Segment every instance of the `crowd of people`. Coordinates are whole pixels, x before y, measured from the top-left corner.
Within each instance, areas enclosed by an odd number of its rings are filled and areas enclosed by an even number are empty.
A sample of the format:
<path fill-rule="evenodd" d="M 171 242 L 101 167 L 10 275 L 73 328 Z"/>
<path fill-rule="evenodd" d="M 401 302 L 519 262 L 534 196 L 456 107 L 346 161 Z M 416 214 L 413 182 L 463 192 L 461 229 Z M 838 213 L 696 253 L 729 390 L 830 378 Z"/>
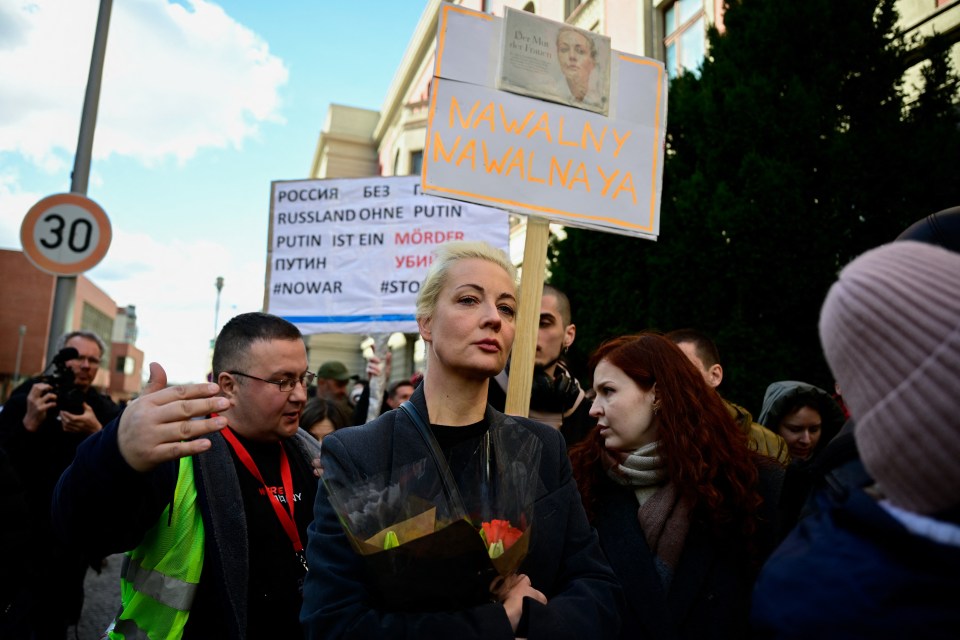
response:
<path fill-rule="evenodd" d="M 300 330 L 282 318 L 263 313 L 238 314 L 215 340 L 212 383 L 168 386 L 162 367 L 153 363 L 145 393 L 122 411 L 91 387 L 104 347 L 93 333 L 64 335 L 62 353 L 83 400 L 65 409 L 44 377 L 19 387 L 0 414 L 0 455 L 8 514 L 5 536 L 35 553 L 4 554 L 4 574 L 24 577 L 17 590 L 5 579 L 0 635 L 12 638 L 63 638 L 80 613 L 83 572 L 110 554 L 125 553 L 117 615 L 107 632 L 110 638 L 435 638 L 844 638 L 955 637 L 960 626 L 960 399 L 960 252 L 906 239 L 870 250 L 842 270 L 823 303 L 819 327 L 823 351 L 844 400 L 806 381 L 778 380 L 769 384 L 758 419 L 717 392 L 724 376 L 718 349 L 708 334 L 689 328 L 614 337 L 597 347 L 589 361 L 589 387 L 581 386 L 562 359 L 577 335 L 568 298 L 556 287 L 544 287 L 529 418 L 502 414 L 518 307 L 517 272 L 504 253 L 480 242 L 441 245 L 417 297 L 416 318 L 427 355 L 421 379 L 394 381 L 380 397 L 379 416 L 368 422 L 369 390 L 360 413 L 349 411 L 347 369 L 333 360 L 312 374 Z M 490 518 L 504 518 L 515 533 L 505 548 L 489 538 Z M 414 522 L 427 513 L 437 522 L 414 534 Z M 381 374 L 390 360 L 373 359 L 367 374 Z"/>

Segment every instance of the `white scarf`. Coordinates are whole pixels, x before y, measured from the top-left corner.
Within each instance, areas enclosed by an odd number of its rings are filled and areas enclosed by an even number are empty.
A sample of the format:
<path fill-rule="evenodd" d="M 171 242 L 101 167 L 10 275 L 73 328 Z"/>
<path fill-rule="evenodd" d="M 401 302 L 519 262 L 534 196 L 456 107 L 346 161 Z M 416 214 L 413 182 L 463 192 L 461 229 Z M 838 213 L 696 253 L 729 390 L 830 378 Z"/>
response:
<path fill-rule="evenodd" d="M 644 504 L 663 484 L 665 471 L 662 459 L 657 453 L 658 442 L 652 442 L 641 447 L 626 455 L 617 456 L 614 452 L 610 452 L 619 463 L 607 469 L 607 473 L 610 478 L 619 484 L 633 487 L 640 505 Z"/>

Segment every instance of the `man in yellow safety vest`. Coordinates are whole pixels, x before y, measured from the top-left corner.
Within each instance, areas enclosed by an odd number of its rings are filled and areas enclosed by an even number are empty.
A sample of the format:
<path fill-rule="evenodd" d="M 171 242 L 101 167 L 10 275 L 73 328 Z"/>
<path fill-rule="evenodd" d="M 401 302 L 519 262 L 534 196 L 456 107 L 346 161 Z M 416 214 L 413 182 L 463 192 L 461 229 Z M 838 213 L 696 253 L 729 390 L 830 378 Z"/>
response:
<path fill-rule="evenodd" d="M 121 609 L 109 631 L 112 638 L 198 638 L 301 637 L 299 617 L 306 566 L 303 550 L 317 487 L 313 463 L 319 454 L 317 441 L 299 428 L 299 419 L 313 374 L 307 370 L 306 350 L 299 330 L 284 319 L 264 313 L 246 313 L 229 320 L 217 338 L 212 361 L 216 383 L 167 386 L 165 371 L 153 362 L 147 393 L 129 405 L 119 418 L 87 440 L 59 482 L 53 502 L 53 516 L 66 541 L 94 556 L 126 551 L 121 581 Z"/>

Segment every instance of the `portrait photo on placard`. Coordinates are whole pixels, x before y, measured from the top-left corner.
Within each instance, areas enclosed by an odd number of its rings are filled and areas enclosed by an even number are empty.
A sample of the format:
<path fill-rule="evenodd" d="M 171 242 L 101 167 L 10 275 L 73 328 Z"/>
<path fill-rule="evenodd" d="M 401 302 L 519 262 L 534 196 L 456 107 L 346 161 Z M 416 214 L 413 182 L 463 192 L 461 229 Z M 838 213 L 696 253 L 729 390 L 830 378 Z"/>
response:
<path fill-rule="evenodd" d="M 611 46 L 609 37 L 539 17 L 532 14 L 507 7 L 503 18 L 501 48 L 497 79 L 497 89 L 546 100 L 607 115 L 609 107 Z"/>

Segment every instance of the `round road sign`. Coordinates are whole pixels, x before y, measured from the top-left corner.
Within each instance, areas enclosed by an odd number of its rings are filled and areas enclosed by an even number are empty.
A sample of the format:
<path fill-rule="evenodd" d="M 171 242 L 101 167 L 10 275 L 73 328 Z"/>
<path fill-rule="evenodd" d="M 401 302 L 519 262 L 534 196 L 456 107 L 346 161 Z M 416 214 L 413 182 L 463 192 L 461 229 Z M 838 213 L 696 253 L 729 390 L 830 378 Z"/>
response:
<path fill-rule="evenodd" d="M 25 255 L 38 268 L 54 275 L 69 276 L 80 274 L 90 269 L 100 262 L 106 254 L 112 238 L 111 225 L 103 209 L 92 200 L 76 193 L 65 193 L 48 196 L 39 201 L 29 210 L 21 226 L 21 241 Z"/>

